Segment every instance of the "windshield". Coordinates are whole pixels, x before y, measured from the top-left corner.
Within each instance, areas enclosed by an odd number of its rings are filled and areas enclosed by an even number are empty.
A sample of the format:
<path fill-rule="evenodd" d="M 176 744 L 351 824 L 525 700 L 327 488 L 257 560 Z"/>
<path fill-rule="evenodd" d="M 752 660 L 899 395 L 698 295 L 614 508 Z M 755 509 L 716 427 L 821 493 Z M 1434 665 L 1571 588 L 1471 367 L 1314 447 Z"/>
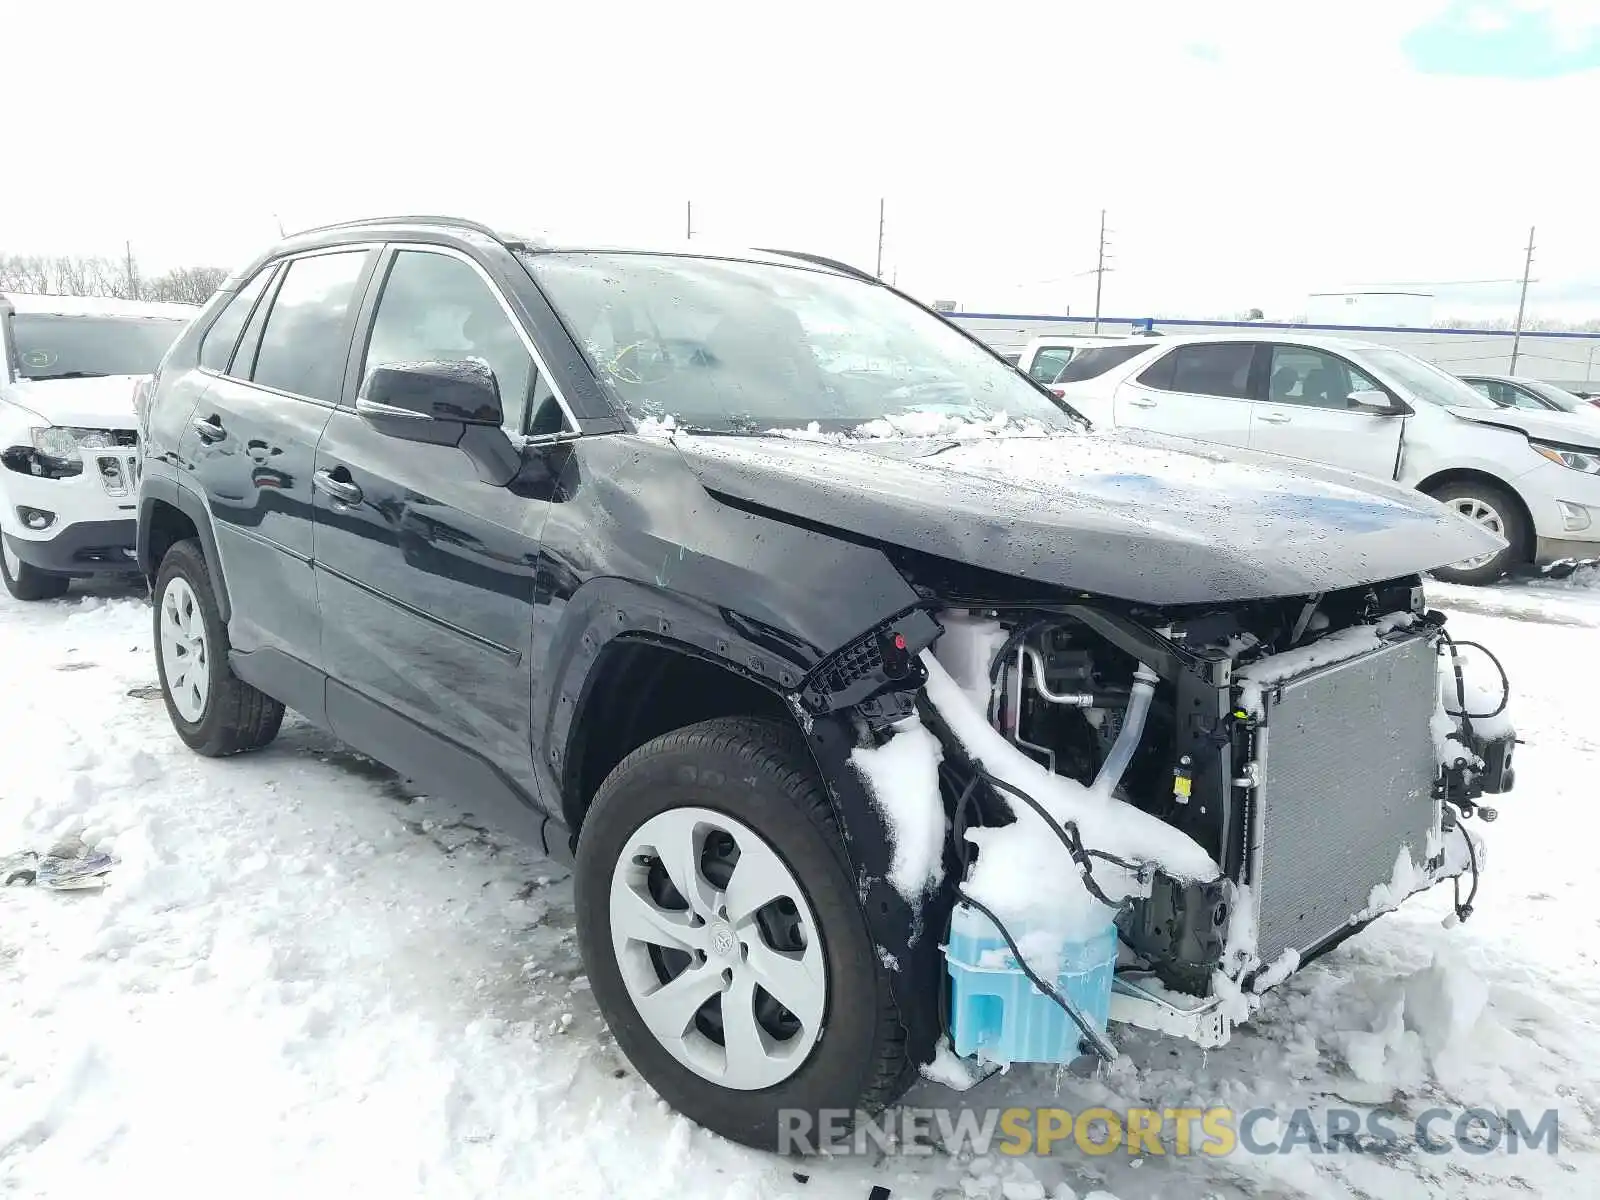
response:
<path fill-rule="evenodd" d="M 1384 348 L 1361 350 L 1357 357 L 1398 381 L 1418 401 L 1439 406 L 1493 410 L 1501 407 L 1466 382 L 1421 359 L 1402 351 Z"/>
<path fill-rule="evenodd" d="M 1593 409 L 1593 405 L 1572 393 L 1549 383 L 1528 379 L 1520 379 L 1518 382 L 1536 393 L 1560 411 L 1587 413 Z"/>
<path fill-rule="evenodd" d="M 847 433 L 885 418 L 894 430 L 977 425 L 1003 431 L 1013 423 L 1054 432 L 1078 427 L 1071 416 L 1009 366 L 938 317 L 869 282 L 802 267 L 671 255 L 624 253 L 544 253 L 523 260 L 589 358 L 592 368 L 636 421 L 720 432 L 758 432 L 814 426 L 827 433 Z"/>
<path fill-rule="evenodd" d="M 185 326 L 182 321 L 168 319 L 27 314 L 14 314 L 11 319 L 16 361 L 22 378 L 32 380 L 151 374 L 157 369 L 164 354 Z"/>

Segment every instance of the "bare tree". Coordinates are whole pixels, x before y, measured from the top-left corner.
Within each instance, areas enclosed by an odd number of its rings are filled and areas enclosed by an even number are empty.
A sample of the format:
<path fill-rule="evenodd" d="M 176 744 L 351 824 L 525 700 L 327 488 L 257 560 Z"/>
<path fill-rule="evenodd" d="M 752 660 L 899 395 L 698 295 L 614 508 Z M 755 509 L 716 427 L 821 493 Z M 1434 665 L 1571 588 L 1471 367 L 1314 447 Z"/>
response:
<path fill-rule="evenodd" d="M 146 299 L 195 304 L 204 304 L 226 279 L 227 270 L 216 267 L 181 267 L 143 281 L 141 294 Z"/>
<path fill-rule="evenodd" d="M 177 267 L 153 278 L 143 278 L 132 255 L 120 260 L 101 256 L 43 256 L 0 253 L 0 290 L 18 293 L 125 298 L 137 298 L 202 304 L 215 292 L 228 274 L 224 268 L 204 266 Z"/>

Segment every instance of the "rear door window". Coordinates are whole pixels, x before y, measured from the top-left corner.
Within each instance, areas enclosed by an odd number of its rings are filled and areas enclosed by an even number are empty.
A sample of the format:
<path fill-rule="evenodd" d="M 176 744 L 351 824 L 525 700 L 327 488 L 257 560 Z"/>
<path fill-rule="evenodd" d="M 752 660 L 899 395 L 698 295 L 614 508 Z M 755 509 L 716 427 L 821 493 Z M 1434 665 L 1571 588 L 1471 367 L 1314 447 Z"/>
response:
<path fill-rule="evenodd" d="M 223 309 L 204 336 L 201 345 L 199 360 L 201 366 L 225 374 L 244 326 L 273 273 L 273 266 L 263 268 L 239 290 Z"/>
<path fill-rule="evenodd" d="M 1250 376 L 1255 350 L 1253 343 L 1204 343 L 1180 347 L 1176 352 L 1173 370 L 1172 391 L 1239 399 L 1247 399 L 1250 395 Z"/>
<path fill-rule="evenodd" d="M 338 399 L 349 347 L 352 306 L 370 253 L 366 249 L 310 256 L 292 261 L 273 301 L 262 335 L 251 377 L 254 383 L 304 397 L 330 402 Z"/>

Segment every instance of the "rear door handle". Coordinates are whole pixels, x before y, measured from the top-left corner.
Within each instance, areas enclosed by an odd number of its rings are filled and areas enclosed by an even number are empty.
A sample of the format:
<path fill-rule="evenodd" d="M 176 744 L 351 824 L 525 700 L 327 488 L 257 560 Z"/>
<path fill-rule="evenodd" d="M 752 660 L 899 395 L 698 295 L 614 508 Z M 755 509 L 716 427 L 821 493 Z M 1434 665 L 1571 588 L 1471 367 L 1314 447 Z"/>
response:
<path fill-rule="evenodd" d="M 340 503 L 351 505 L 360 504 L 363 498 L 362 488 L 347 478 L 338 478 L 333 471 L 324 469 L 316 471 L 313 477 L 313 486 Z M 345 471 L 343 467 L 335 469 L 341 472 Z"/>
<path fill-rule="evenodd" d="M 217 414 L 204 418 L 195 418 L 192 424 L 196 432 L 202 441 L 209 443 L 217 442 L 228 436 Z"/>
<path fill-rule="evenodd" d="M 1260 415 L 1260 420 L 1266 423 L 1277 424 L 1284 424 L 1291 423 L 1291 416 L 1282 413 L 1273 412 Z"/>
<path fill-rule="evenodd" d="M 1151 408 L 1156 407 L 1157 403 L 1155 400 L 1146 398 L 1133 398 L 1128 401 L 1130 406 L 1145 408 Z"/>

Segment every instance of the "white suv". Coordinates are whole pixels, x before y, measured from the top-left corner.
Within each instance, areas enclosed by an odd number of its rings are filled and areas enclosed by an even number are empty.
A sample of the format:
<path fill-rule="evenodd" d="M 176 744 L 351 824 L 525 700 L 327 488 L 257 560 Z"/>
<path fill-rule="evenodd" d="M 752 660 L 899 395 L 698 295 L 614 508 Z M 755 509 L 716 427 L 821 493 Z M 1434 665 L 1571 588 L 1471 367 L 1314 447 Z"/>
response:
<path fill-rule="evenodd" d="M 1142 429 L 1345 468 L 1419 489 L 1503 537 L 1503 549 L 1435 572 L 1442 580 L 1485 584 L 1523 563 L 1564 567 L 1600 556 L 1600 429 L 1573 414 L 1502 408 L 1460 379 L 1402 350 L 1358 341 L 1262 331 L 1245 336 L 1191 336 L 1123 340 L 1125 358 L 1102 349 L 1079 354 L 1054 388 L 1098 425 Z M 1091 372 L 1090 355 L 1106 365 Z"/>
<path fill-rule="evenodd" d="M 73 577 L 138 571 L 134 558 L 138 461 L 134 396 L 198 307 L 100 299 L 0 294 L 0 577 L 13 597 L 27 601 L 62 596 Z"/>

